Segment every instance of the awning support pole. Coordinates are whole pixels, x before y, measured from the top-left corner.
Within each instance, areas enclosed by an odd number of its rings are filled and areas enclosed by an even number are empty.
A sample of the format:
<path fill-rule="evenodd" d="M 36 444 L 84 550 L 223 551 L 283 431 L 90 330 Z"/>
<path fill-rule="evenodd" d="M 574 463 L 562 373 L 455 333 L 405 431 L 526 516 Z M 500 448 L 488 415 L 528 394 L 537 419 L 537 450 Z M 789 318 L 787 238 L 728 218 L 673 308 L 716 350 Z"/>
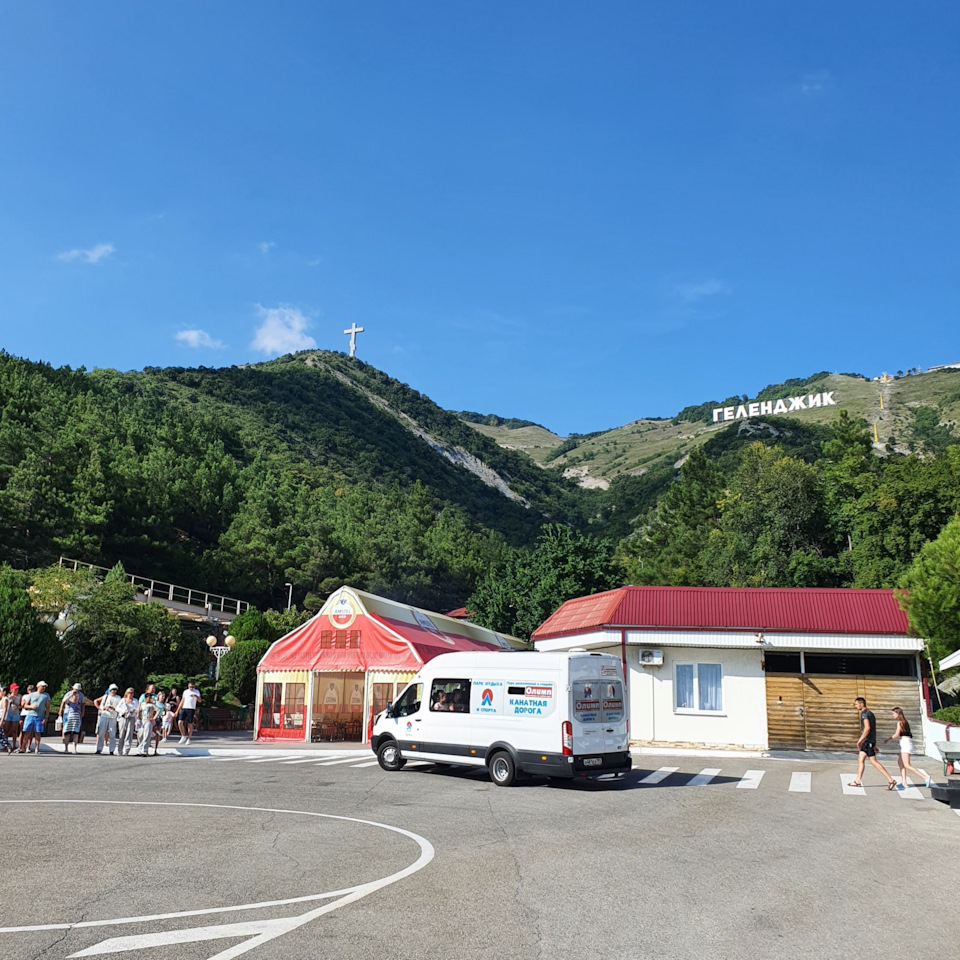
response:
<path fill-rule="evenodd" d="M 307 670 L 307 691 L 305 707 L 306 716 L 304 721 L 305 733 L 305 742 L 309 744 L 311 742 L 312 730 L 313 702 L 314 697 L 315 677 L 312 670 Z"/>

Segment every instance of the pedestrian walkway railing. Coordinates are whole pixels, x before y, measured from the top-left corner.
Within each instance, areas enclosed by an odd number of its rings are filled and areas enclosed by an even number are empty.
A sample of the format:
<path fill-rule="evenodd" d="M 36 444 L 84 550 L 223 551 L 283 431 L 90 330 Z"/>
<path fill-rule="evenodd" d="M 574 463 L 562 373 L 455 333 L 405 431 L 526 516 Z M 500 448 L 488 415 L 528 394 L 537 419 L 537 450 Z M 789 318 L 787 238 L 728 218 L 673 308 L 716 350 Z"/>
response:
<path fill-rule="evenodd" d="M 248 602 L 153 579 L 136 574 L 127 574 L 127 579 L 147 601 L 154 600 L 173 607 L 188 607 L 200 611 L 205 611 L 209 615 L 223 614 L 232 618 L 246 611 L 251 606 Z M 74 570 L 87 569 L 93 571 L 98 578 L 102 579 L 111 569 L 60 556 L 58 563 L 60 567 Z"/>

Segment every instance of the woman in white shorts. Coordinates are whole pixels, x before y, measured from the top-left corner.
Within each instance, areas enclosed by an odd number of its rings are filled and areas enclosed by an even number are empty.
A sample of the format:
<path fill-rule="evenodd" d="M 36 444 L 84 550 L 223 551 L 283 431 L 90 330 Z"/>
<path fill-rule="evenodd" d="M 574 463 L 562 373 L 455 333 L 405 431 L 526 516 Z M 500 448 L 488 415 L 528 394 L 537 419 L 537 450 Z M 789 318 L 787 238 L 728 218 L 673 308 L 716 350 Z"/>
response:
<path fill-rule="evenodd" d="M 901 775 L 901 789 L 907 788 L 907 771 L 913 772 L 917 776 L 923 779 L 925 786 L 930 787 L 932 781 L 929 775 L 913 766 L 910 761 L 914 748 L 911 730 L 909 723 L 906 719 L 900 707 L 893 707 L 892 712 L 893 717 L 897 722 L 896 732 L 885 742 L 895 739 L 899 739 L 900 747 L 900 753 L 898 757 L 898 763 Z"/>

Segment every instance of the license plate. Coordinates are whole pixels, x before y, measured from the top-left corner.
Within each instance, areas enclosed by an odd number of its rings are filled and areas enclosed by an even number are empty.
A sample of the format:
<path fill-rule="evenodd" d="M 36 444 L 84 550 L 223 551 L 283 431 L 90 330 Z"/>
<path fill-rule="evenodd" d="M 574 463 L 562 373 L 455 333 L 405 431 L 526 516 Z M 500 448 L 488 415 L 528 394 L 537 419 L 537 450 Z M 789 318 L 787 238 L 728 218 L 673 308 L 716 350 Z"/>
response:
<path fill-rule="evenodd" d="M 585 758 L 583 761 L 584 766 L 601 766 L 603 761 L 602 762 L 602 758 Z"/>

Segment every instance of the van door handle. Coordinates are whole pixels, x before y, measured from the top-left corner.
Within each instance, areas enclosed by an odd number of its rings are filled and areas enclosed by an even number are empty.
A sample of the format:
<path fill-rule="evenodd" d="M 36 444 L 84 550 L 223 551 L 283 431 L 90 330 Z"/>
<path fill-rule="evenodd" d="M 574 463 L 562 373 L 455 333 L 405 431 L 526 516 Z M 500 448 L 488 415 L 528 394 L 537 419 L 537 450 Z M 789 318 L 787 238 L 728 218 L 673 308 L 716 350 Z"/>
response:
<path fill-rule="evenodd" d="M 607 728 L 606 730 L 605 728 L 605 732 L 609 733 L 613 733 L 615 729 L 611 728 Z"/>

